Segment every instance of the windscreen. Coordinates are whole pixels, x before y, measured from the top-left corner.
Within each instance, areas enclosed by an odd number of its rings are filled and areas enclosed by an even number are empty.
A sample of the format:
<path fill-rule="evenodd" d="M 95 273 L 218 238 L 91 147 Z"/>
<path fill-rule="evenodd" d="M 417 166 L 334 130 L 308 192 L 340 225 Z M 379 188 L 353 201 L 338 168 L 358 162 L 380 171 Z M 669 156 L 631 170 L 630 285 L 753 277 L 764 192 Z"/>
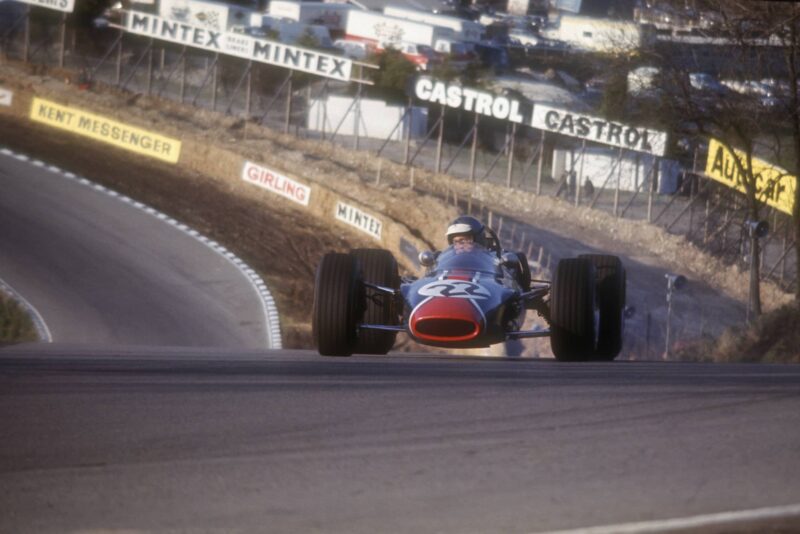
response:
<path fill-rule="evenodd" d="M 497 268 L 495 255 L 484 247 L 476 244 L 472 244 L 469 249 L 451 246 L 441 252 L 437 260 L 436 272 L 449 271 L 461 271 L 482 272 L 494 275 Z"/>

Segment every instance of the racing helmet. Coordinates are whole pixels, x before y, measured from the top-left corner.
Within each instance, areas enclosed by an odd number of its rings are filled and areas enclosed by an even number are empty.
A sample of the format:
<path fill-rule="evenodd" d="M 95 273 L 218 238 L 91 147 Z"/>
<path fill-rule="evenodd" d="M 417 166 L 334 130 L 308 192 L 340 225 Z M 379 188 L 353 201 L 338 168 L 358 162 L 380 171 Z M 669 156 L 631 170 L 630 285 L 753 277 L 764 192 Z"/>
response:
<path fill-rule="evenodd" d="M 452 245 L 455 235 L 468 234 L 472 235 L 474 242 L 482 246 L 486 247 L 485 229 L 484 225 L 477 219 L 471 216 L 459 216 L 451 222 L 446 233 L 448 244 Z"/>

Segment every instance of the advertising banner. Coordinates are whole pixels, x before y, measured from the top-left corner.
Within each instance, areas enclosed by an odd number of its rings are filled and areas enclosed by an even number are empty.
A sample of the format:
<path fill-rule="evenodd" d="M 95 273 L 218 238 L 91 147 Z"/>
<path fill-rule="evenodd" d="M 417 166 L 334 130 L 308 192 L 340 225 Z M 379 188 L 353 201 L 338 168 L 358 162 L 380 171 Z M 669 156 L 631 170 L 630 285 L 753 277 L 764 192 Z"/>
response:
<path fill-rule="evenodd" d="M 321 53 L 310 49 L 286 45 L 279 42 L 256 38 L 236 33 L 228 33 L 195 26 L 144 13 L 130 12 L 126 18 L 126 30 L 131 33 L 154 38 L 209 51 L 314 74 L 319 76 L 346 81 L 350 80 L 352 68 L 352 61 L 343 57 Z"/>
<path fill-rule="evenodd" d="M 245 161 L 242 171 L 242 179 L 247 182 L 260 187 L 304 206 L 308 206 L 311 193 L 310 187 L 270 169 L 258 165 L 249 161 Z"/>
<path fill-rule="evenodd" d="M 30 118 L 34 121 L 91 138 L 123 149 L 171 163 L 178 163 L 181 147 L 181 141 L 177 140 L 109 119 L 105 117 L 35 97 L 32 103 Z"/>
<path fill-rule="evenodd" d="M 13 91 L 0 87 L 0 105 L 8 107 L 12 105 L 13 97 Z"/>
<path fill-rule="evenodd" d="M 432 79 L 428 77 L 419 77 L 414 84 L 414 95 L 421 100 L 492 117 L 517 123 L 523 123 L 525 120 L 520 110 L 521 104 L 518 100 L 507 97 L 465 87 L 452 83 Z"/>
<path fill-rule="evenodd" d="M 42 7 L 59 11 L 70 13 L 74 10 L 75 0 L 16 0 L 24 3 L 39 7 Z"/>
<path fill-rule="evenodd" d="M 531 123 L 532 127 L 568 136 L 659 156 L 664 156 L 666 148 L 666 133 L 648 129 L 643 127 L 630 126 L 601 118 L 572 112 L 567 110 L 537 104 L 534 108 Z"/>
<path fill-rule="evenodd" d="M 756 182 L 756 194 L 759 201 L 789 215 L 793 213 L 795 189 L 797 185 L 797 178 L 784 170 L 760 159 L 752 157 L 752 169 Z M 706 175 L 723 184 L 742 193 L 746 193 L 744 179 L 735 161 L 737 157 L 746 166 L 746 156 L 744 152 L 736 150 L 736 156 L 729 151 L 717 139 L 710 139 L 705 171 Z"/>
<path fill-rule="evenodd" d="M 381 220 L 373 216 L 362 211 L 355 207 L 338 200 L 335 211 L 335 218 L 349 225 L 354 227 L 367 234 L 379 241 L 381 240 L 382 228 L 382 224 Z"/>

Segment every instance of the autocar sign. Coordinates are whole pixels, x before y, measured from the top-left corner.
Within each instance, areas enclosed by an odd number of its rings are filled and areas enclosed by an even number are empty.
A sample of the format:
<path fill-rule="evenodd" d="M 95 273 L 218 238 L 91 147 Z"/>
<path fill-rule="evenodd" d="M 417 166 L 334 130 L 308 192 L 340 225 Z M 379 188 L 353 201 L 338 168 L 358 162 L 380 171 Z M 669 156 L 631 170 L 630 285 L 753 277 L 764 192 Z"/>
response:
<path fill-rule="evenodd" d="M 651 154 L 657 156 L 663 156 L 666 148 L 666 133 L 645 128 L 627 125 L 602 118 L 577 113 L 562 109 L 537 104 L 534 108 L 531 126 L 543 130 L 600 143 Z"/>

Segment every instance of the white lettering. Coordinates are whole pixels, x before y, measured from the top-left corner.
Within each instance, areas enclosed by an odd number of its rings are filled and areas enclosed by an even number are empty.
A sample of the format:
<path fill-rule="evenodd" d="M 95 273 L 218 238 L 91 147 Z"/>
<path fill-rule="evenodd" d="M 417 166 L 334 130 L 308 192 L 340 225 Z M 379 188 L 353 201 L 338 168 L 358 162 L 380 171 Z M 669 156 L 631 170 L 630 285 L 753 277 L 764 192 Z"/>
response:
<path fill-rule="evenodd" d="M 242 170 L 242 179 L 247 182 L 279 195 L 304 206 L 308 206 L 311 193 L 310 187 L 281 174 L 253 163 L 246 161 Z"/>

